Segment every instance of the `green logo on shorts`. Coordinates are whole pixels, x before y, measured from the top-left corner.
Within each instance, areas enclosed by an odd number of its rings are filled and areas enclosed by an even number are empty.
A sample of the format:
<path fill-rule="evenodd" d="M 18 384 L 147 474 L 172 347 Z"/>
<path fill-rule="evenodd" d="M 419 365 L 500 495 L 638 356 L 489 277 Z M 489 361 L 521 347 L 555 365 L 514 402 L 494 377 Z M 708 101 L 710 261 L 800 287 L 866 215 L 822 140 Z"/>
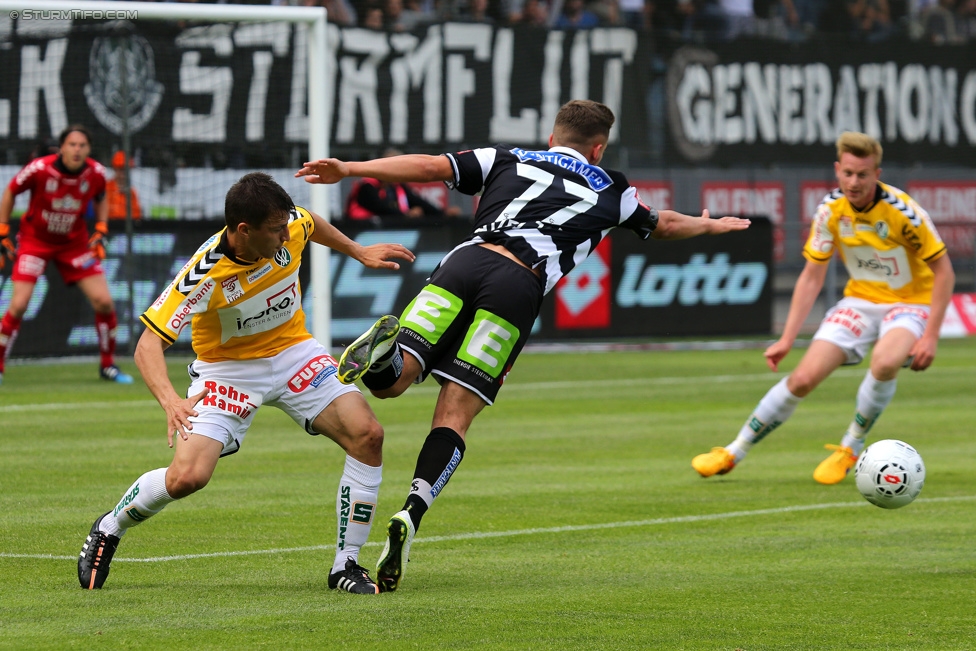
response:
<path fill-rule="evenodd" d="M 436 344 L 444 333 L 460 312 L 463 303 L 460 298 L 441 288 L 433 285 L 427 285 L 406 308 L 400 320 L 402 326 L 408 327 L 426 340 L 432 345 Z"/>
<path fill-rule="evenodd" d="M 458 353 L 458 358 L 473 365 L 493 378 L 498 378 L 519 337 L 519 329 L 505 320 L 484 310 L 478 309 Z"/>

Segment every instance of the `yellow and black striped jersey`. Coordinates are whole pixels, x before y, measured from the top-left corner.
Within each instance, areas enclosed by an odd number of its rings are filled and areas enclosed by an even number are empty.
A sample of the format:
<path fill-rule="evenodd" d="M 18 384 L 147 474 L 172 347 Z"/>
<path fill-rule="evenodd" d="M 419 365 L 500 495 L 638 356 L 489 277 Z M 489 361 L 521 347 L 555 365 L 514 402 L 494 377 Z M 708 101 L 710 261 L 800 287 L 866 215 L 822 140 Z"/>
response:
<path fill-rule="evenodd" d="M 930 304 L 934 277 L 928 264 L 944 255 L 947 249 L 927 212 L 902 190 L 879 182 L 873 205 L 863 211 L 856 210 L 840 190 L 835 190 L 825 197 L 817 209 L 803 254 L 811 262 L 826 264 L 837 249 L 850 277 L 845 289 L 845 296 L 860 298 L 877 303 L 904 303 Z"/>
<path fill-rule="evenodd" d="M 198 358 L 206 362 L 267 358 L 312 337 L 305 325 L 305 315 L 302 309 L 299 270 L 302 252 L 314 229 L 314 221 L 306 210 L 296 206 L 289 218 L 289 239 L 273 258 L 247 263 L 236 259 L 227 242 L 226 228 L 209 238 L 187 262 L 172 282 L 140 317 L 141 321 L 167 343 L 174 343 L 185 325 L 192 323 L 192 347 Z"/>

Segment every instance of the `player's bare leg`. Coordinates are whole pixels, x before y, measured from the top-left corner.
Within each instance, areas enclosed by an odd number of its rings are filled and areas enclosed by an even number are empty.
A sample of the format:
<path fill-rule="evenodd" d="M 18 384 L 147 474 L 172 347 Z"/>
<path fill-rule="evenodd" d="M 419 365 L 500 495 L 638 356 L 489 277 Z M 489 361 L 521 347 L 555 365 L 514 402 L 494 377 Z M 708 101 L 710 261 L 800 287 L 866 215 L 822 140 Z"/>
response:
<path fill-rule="evenodd" d="M 6 313 L 0 322 L 0 382 L 2 384 L 5 362 L 15 341 L 20 328 L 21 322 L 27 308 L 36 283 L 19 280 L 21 281 L 12 281 L 13 289 L 10 302 Z"/>
<path fill-rule="evenodd" d="M 78 286 L 88 299 L 95 312 L 95 322 L 98 339 L 100 355 L 100 365 L 99 376 L 107 381 L 123 384 L 130 384 L 134 382 L 132 376 L 121 371 L 115 363 L 114 359 L 118 321 L 115 309 L 104 274 L 98 274 L 84 278 L 78 282 Z"/>

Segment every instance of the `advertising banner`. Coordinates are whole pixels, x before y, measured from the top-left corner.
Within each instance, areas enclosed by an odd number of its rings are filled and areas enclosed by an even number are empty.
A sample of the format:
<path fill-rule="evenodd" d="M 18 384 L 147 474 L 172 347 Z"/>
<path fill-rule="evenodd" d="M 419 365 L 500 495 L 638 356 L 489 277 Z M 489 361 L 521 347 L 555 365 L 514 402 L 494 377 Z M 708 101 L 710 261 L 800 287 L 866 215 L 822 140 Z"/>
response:
<path fill-rule="evenodd" d="M 671 242 L 642 241 L 629 231 L 616 230 L 547 296 L 531 341 L 549 341 L 770 333 L 772 310 L 771 225 L 761 217 L 745 232 Z M 335 345 L 350 343 L 383 314 L 399 314 L 422 287 L 442 257 L 470 234 L 470 221 L 449 219 L 417 225 L 416 220 L 387 223 L 383 229 L 338 223 L 343 232 L 362 244 L 399 241 L 417 254 L 414 264 L 402 263 L 399 272 L 367 269 L 354 260 L 338 254 L 331 256 L 332 334 Z M 107 258 L 103 264 L 119 317 L 118 342 L 122 355 L 144 329 L 137 317 L 150 305 L 202 243 L 223 226 L 216 221 L 158 222 L 134 222 L 131 265 L 125 266 L 126 236 L 110 237 Z M 65 286 L 56 270 L 51 266 L 37 284 L 11 357 L 49 357 L 98 353 L 93 311 L 79 290 Z M 311 314 L 308 265 L 303 263 L 301 278 L 305 312 Z M 8 304 L 13 287 L 7 276 L 0 276 L 0 309 Z M 190 353 L 190 328 L 186 328 L 172 350 Z"/>
<path fill-rule="evenodd" d="M 940 337 L 962 337 L 976 335 L 976 293 L 954 294 L 947 310 L 940 333 Z"/>
<path fill-rule="evenodd" d="M 618 117 L 611 134 L 611 156 L 630 149 L 627 161 L 652 160 L 654 166 L 670 165 L 726 167 L 815 164 L 832 159 L 834 138 L 844 130 L 864 131 L 881 139 L 887 159 L 907 164 L 927 161 L 972 168 L 976 163 L 976 45 L 932 46 L 920 42 L 861 44 L 822 38 L 794 45 L 759 39 L 703 46 L 619 27 L 571 31 L 447 22 L 427 25 L 407 34 L 332 25 L 328 27 L 329 57 L 320 66 L 331 99 L 327 119 L 331 152 L 346 157 L 393 146 L 406 151 L 438 152 L 502 142 L 530 148 L 545 146 L 558 108 L 571 98 L 592 98 L 606 103 Z M 306 27 L 279 23 L 204 24 L 150 21 L 28 21 L 21 18 L 0 25 L 0 134 L 18 164 L 39 141 L 78 121 L 93 128 L 100 147 L 118 146 L 127 131 L 140 166 L 173 171 L 185 168 L 293 167 L 308 139 Z"/>

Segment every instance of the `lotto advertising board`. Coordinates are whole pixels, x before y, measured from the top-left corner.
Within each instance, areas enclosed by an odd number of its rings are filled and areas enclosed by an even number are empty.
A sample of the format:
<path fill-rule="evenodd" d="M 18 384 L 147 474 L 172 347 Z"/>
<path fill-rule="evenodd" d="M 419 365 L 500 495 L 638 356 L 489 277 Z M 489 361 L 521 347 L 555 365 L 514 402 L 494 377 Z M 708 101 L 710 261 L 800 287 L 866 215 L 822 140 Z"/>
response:
<path fill-rule="evenodd" d="M 772 229 L 769 220 L 759 218 L 745 232 L 673 242 L 642 241 L 629 231 L 617 230 L 549 294 L 532 334 L 535 341 L 770 333 L 772 306 Z M 418 226 L 410 219 L 383 229 L 338 224 L 349 236 L 366 245 L 378 242 L 400 242 L 418 254 L 414 264 L 402 264 L 399 273 L 369 269 L 339 254 L 331 256 L 332 334 L 336 346 L 350 342 L 383 314 L 398 314 L 424 285 L 441 258 L 471 232 L 467 219 Z M 167 222 L 134 222 L 131 265 L 124 265 L 127 243 L 123 235 L 112 236 L 103 266 L 119 314 L 118 346 L 124 356 L 144 329 L 137 319 L 205 240 L 222 226 L 211 221 Z M 56 270 L 51 266 L 38 283 L 11 354 L 15 358 L 97 354 L 97 342 L 93 312 L 80 291 L 65 286 Z M 302 266 L 303 304 L 308 315 L 312 312 L 308 267 Z M 0 276 L 0 308 L 5 308 L 13 291 L 8 276 Z M 173 350 L 190 352 L 190 328 L 185 328 Z"/>
<path fill-rule="evenodd" d="M 615 230 L 548 295 L 533 331 L 532 341 L 566 341 L 571 340 L 745 334 L 769 334 L 772 324 L 772 224 L 766 218 L 754 218 L 751 228 L 744 232 L 672 242 L 642 241 L 630 231 Z M 404 265 L 399 275 L 364 269 L 352 260 L 340 259 L 333 264 L 333 336 L 336 342 L 352 340 L 384 313 L 399 313 L 423 285 L 441 257 L 469 234 L 468 222 L 446 222 L 440 226 L 386 230 L 342 228 L 349 235 L 363 244 L 398 240 L 418 254 L 414 265 Z"/>
<path fill-rule="evenodd" d="M 542 340 L 598 339 L 721 335 L 768 334 L 772 329 L 773 227 L 767 218 L 753 218 L 751 227 L 747 231 L 714 237 L 702 237 L 678 241 L 641 240 L 629 231 L 614 230 L 595 252 L 559 283 L 543 307 L 536 338 Z"/>

